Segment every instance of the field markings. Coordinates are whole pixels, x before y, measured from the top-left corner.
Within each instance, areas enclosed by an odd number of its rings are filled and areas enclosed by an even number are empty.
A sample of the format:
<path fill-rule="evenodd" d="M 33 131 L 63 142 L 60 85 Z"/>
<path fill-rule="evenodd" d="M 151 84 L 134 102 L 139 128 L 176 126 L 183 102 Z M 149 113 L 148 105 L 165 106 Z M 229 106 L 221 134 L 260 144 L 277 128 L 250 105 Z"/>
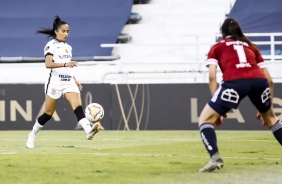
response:
<path fill-rule="evenodd" d="M 121 156 L 130 157 L 128 156 L 134 157 L 138 156 L 139 157 L 182 157 L 201 158 L 208 158 L 204 156 L 189 155 L 185 156 L 184 156 L 172 154 L 135 154 L 119 153 L 121 154 L 113 153 L 104 153 L 98 152 L 86 153 L 80 152 L 82 153 L 72 152 L 66 152 L 54 153 L 55 152 L 49 154 L 69 155 L 87 155 L 106 156 Z M 244 157 L 221 157 L 224 159 L 229 159 L 248 160 L 263 160 L 274 161 L 278 161 L 282 160 L 282 159 L 278 158 L 268 158 Z M 20 152 L 14 152 L 16 151 L 10 152 L 6 152 L 0 151 L 0 155 L 8 155 L 19 154 L 23 154 Z M 47 153 L 42 153 L 45 154 Z"/>
<path fill-rule="evenodd" d="M 200 139 L 139 139 L 129 138 L 126 138 L 122 139 L 101 139 L 98 141 L 110 141 L 125 142 L 129 142 L 146 141 L 152 141 L 169 142 L 196 142 L 203 141 Z M 273 139 L 274 140 L 228 140 L 228 139 L 226 140 L 222 139 L 224 140 L 220 140 L 220 142 L 277 142 L 277 141 Z M 69 140 L 62 139 L 56 141 L 65 142 L 80 142 L 89 141 L 85 139 L 81 139 Z M 5 141 L 18 142 L 19 140 L 17 139 L 1 139 Z M 40 141 L 43 141 L 50 142 L 50 139 L 40 139 Z"/>
<path fill-rule="evenodd" d="M 0 152 L 0 155 L 9 155 L 12 154 L 10 155 L 15 154 L 19 154 L 16 152 Z"/>
<path fill-rule="evenodd" d="M 122 153 L 124 154 L 119 154 L 113 153 L 115 154 L 109 153 L 101 153 L 97 152 L 89 153 L 72 153 L 67 152 L 63 153 L 57 153 L 59 154 L 63 154 L 70 155 L 74 154 L 89 155 L 106 156 L 133 156 L 148 157 L 184 157 L 201 158 L 206 158 L 208 157 L 192 155 L 185 156 L 181 156 L 173 154 L 130 154 Z M 248 160 L 268 160 L 279 161 L 282 159 L 278 158 L 264 158 L 244 157 L 221 157 L 224 159 L 231 159 Z"/>
<path fill-rule="evenodd" d="M 125 138 L 127 139 L 100 139 L 103 141 L 149 141 L 147 140 L 153 141 L 170 142 L 194 142 L 203 141 L 200 139 L 168 139 L 170 138 L 162 139 L 137 139 L 131 138 L 133 139 L 129 139 Z M 219 141 L 226 142 L 276 142 L 276 140 L 230 140 L 226 139 L 228 140 L 221 140 Z"/>

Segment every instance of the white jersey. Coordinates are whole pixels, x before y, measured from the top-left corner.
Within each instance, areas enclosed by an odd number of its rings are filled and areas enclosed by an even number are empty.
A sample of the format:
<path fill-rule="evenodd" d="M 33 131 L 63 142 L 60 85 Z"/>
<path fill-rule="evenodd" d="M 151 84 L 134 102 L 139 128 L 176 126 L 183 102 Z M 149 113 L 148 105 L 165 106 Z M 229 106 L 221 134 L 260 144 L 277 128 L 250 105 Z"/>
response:
<path fill-rule="evenodd" d="M 44 49 L 44 56 L 51 55 L 53 56 L 53 62 L 58 63 L 67 63 L 71 61 L 72 55 L 72 47 L 68 44 L 65 42 L 60 42 L 60 41 L 56 39 L 51 39 L 46 45 Z M 50 73 L 47 82 L 49 83 L 58 84 L 62 83 L 63 84 L 68 83 L 73 80 L 73 69 L 69 67 L 60 67 L 58 68 L 54 68 L 50 70 Z"/>
<path fill-rule="evenodd" d="M 49 95 L 51 98 L 56 99 L 60 98 L 61 95 L 70 92 L 80 93 L 79 89 L 75 82 L 73 78 L 73 69 L 69 67 L 60 67 L 58 68 L 54 68 L 50 70 L 50 73 L 48 78 L 45 84 L 45 94 Z M 71 61 L 72 55 L 72 47 L 66 43 L 65 42 L 61 42 L 55 39 L 53 39 L 47 43 L 45 47 L 44 52 L 45 58 L 48 54 L 53 56 L 53 62 L 60 63 L 67 63 Z"/>

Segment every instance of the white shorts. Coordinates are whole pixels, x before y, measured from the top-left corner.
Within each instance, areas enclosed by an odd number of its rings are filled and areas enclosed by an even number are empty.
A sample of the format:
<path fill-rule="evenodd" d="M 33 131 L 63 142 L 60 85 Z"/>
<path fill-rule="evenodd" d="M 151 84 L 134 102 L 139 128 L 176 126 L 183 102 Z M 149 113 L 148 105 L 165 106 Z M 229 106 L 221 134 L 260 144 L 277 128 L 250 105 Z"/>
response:
<path fill-rule="evenodd" d="M 45 94 L 46 94 L 52 98 L 55 99 L 59 99 L 62 95 L 63 94 L 68 93 L 66 92 L 71 92 L 80 93 L 79 89 L 75 82 L 73 80 L 73 82 L 61 84 L 57 84 L 47 83 L 45 85 Z"/>

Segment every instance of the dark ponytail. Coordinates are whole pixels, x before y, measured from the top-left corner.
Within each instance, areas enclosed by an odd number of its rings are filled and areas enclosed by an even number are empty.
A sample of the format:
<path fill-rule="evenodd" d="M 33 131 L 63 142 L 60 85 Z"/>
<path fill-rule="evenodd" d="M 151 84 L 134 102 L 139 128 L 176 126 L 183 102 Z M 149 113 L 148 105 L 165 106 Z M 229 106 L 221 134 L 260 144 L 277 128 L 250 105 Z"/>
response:
<path fill-rule="evenodd" d="M 37 34 L 43 34 L 48 35 L 47 38 L 51 37 L 56 38 L 55 30 L 57 30 L 61 25 L 66 24 L 68 23 L 66 22 L 61 20 L 59 16 L 55 16 L 55 18 L 53 24 L 53 28 L 43 28 L 36 31 Z"/>
<path fill-rule="evenodd" d="M 221 31 L 223 35 L 224 38 L 226 38 L 226 36 L 231 36 L 233 39 L 245 42 L 249 44 L 251 46 L 256 47 L 243 33 L 241 28 L 237 20 L 236 20 L 232 18 L 226 18 L 222 26 L 221 27 Z"/>

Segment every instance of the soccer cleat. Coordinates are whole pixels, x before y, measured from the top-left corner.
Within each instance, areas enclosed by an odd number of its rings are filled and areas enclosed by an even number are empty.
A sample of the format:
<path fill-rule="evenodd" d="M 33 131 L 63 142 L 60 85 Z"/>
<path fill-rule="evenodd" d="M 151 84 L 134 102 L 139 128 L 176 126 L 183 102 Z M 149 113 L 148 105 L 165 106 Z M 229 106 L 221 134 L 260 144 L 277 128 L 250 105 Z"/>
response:
<path fill-rule="evenodd" d="M 31 131 L 28 136 L 26 144 L 27 149 L 28 148 L 34 148 L 34 144 L 36 136 L 36 134 L 32 131 Z"/>
<path fill-rule="evenodd" d="M 103 130 L 104 129 L 100 123 L 101 122 L 97 122 L 95 123 L 94 123 L 92 127 L 90 132 L 87 134 L 87 138 L 88 140 L 92 140 L 95 134 L 99 132 L 99 130 Z"/>
<path fill-rule="evenodd" d="M 199 172 L 211 172 L 215 170 L 215 169 L 219 169 L 223 167 L 224 165 L 223 161 L 221 160 L 223 159 L 217 159 L 216 161 L 212 160 L 209 161 L 208 164 L 207 163 L 204 167 L 199 170 Z"/>

